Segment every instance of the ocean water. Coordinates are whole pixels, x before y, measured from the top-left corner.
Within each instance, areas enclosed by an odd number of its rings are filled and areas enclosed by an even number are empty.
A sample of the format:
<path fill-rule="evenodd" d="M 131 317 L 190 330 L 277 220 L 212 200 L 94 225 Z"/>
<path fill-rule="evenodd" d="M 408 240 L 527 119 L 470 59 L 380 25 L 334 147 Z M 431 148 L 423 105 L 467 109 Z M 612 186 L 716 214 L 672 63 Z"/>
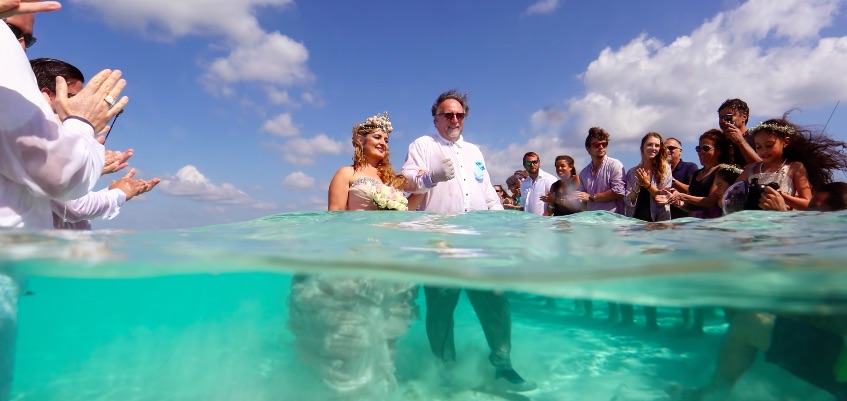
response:
<path fill-rule="evenodd" d="M 18 323 L 12 400 L 320 400 L 328 398 L 314 369 L 295 356 L 295 337 L 287 327 L 289 294 L 293 274 L 504 290 L 512 303 L 512 363 L 523 376 L 538 383 L 538 390 L 518 394 L 488 391 L 493 371 L 487 361 L 488 349 L 475 314 L 463 295 L 456 312 L 457 363 L 449 368 L 449 384 L 445 384 L 445 370 L 430 353 L 422 317 L 396 342 L 396 386 L 386 400 L 667 400 L 664 389 L 675 382 L 691 387 L 708 383 L 726 326 L 723 308 L 828 314 L 847 313 L 847 214 L 742 212 L 714 220 L 685 220 L 647 224 L 609 213 L 591 212 L 559 218 L 542 218 L 520 212 L 506 211 L 446 215 L 400 212 L 319 212 L 276 215 L 241 223 L 175 231 L 0 233 L 0 269 L 19 278 L 26 291 L 18 300 Z M 733 397 L 737 400 L 829 400 L 829 395 L 760 360 L 739 383 Z M 606 322 L 607 301 L 658 306 L 660 330 L 647 330 L 639 306 L 633 327 Z M 706 312 L 705 332 L 698 336 L 678 329 L 682 307 L 702 307 Z M 595 299 L 594 318 L 585 318 L 573 299 Z M 416 301 L 422 316 L 426 315 L 422 291 Z"/>

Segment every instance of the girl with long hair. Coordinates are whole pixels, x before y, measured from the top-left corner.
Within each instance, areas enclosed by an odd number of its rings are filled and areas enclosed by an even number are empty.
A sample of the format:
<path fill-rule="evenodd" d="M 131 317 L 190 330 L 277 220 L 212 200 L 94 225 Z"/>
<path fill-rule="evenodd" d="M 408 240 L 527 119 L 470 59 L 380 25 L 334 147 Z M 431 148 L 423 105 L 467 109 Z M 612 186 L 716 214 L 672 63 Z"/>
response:
<path fill-rule="evenodd" d="M 847 171 L 847 144 L 833 139 L 823 133 L 814 133 L 810 130 L 791 123 L 784 118 L 768 120 L 752 128 L 748 132 L 752 136 L 755 150 L 763 161 L 748 165 L 737 181 L 755 181 L 759 184 L 775 183 L 779 185 L 779 191 L 788 207 L 801 210 L 807 210 L 813 189 L 818 188 L 832 181 L 834 170 Z"/>

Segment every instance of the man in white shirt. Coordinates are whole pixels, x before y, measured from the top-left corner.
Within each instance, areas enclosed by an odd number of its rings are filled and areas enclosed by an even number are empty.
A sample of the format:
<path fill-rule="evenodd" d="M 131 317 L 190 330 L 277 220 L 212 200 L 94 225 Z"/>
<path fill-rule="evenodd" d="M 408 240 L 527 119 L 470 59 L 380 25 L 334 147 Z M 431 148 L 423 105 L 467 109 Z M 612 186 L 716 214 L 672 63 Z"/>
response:
<path fill-rule="evenodd" d="M 523 162 L 529 177 L 522 182 L 520 190 L 523 195 L 521 203 L 524 211 L 538 215 L 543 216 L 548 204 L 540 199 L 542 196 L 546 196 L 549 192 L 552 184 L 559 179 L 544 171 L 540 167 L 540 158 L 535 152 L 527 152 L 523 158 Z"/>
<path fill-rule="evenodd" d="M 96 75 L 86 87 L 72 99 L 67 98 L 67 83 L 63 80 L 57 81 L 57 99 L 54 105 L 59 115 L 59 120 L 39 91 L 24 50 L 35 42 L 32 32 L 34 20 L 30 13 L 60 9 L 57 2 L 35 2 L 23 0 L 0 0 L 0 17 L 7 18 L 0 26 L 0 98 L 0 228 L 52 229 L 50 199 L 68 200 L 80 197 L 90 190 L 102 172 L 104 161 L 104 148 L 94 139 L 94 134 L 103 130 L 109 120 L 122 109 L 127 101 L 126 97 L 116 102 L 125 84 L 120 78 L 120 72 L 106 70 Z M 18 286 L 8 269 L 0 266 L 0 401 L 8 400 L 11 388 L 15 345 Z"/>
<path fill-rule="evenodd" d="M 51 201 L 54 228 L 80 230 L 92 230 L 90 220 L 100 217 L 107 220 L 112 219 L 118 215 L 123 204 L 136 196 L 148 192 L 160 182 L 157 177 L 149 181 L 133 178 L 136 169 L 131 169 L 129 173 L 122 178 L 112 181 L 108 187 L 97 191 L 92 191 L 80 198 L 67 201 Z M 39 58 L 30 61 L 39 89 L 47 101 L 52 104 L 56 96 L 55 79 L 60 76 L 68 83 L 68 96 L 75 96 L 82 88 L 85 81 L 84 75 L 78 68 L 64 61 L 50 58 Z M 115 161 L 117 167 L 110 169 L 104 168 L 103 175 L 120 170 L 127 165 L 126 161 L 133 155 L 131 149 L 126 152 L 114 152 L 106 151 L 107 154 L 123 153 Z"/>
<path fill-rule="evenodd" d="M 419 210 L 443 213 L 457 213 L 481 210 L 504 210 L 494 190 L 482 155 L 478 147 L 464 140 L 461 136 L 464 120 L 468 113 L 467 95 L 453 90 L 441 94 L 431 108 L 434 124 L 438 133 L 418 138 L 410 145 L 408 154 L 402 170 L 409 182 L 407 191 L 426 194 Z M 511 319 L 509 302 L 504 294 L 488 290 L 473 290 L 467 289 L 466 293 L 480 321 L 491 352 L 488 358 L 496 368 L 495 379 L 497 386 L 510 391 L 526 391 L 536 388 L 535 383 L 524 380 L 512 367 L 510 358 L 511 344 Z M 462 289 L 424 286 L 427 308 L 426 327 L 431 349 L 437 358 L 447 363 L 455 361 L 454 326 L 453 315 Z"/>

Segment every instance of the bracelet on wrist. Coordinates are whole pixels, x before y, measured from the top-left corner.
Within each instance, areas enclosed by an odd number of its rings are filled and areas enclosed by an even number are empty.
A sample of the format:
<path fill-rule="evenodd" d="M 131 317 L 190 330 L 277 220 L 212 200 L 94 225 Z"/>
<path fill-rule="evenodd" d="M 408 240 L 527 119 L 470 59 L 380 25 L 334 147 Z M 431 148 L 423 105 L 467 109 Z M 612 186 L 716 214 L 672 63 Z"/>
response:
<path fill-rule="evenodd" d="M 68 120 L 72 120 L 71 119 L 80 121 L 92 127 L 92 129 L 94 129 L 93 124 L 86 119 L 78 116 L 67 116 L 69 117 L 65 117 L 62 121 L 63 123 Z"/>

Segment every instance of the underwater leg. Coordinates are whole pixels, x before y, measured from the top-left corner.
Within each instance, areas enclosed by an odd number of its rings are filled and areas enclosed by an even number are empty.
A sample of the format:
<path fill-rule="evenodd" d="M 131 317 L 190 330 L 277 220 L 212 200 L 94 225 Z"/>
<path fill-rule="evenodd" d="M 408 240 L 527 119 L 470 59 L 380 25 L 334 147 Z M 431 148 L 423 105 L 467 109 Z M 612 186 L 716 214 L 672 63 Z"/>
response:
<path fill-rule="evenodd" d="M 431 349 L 434 355 L 440 360 L 444 362 L 453 362 L 456 356 L 454 337 L 454 312 L 458 302 L 461 289 L 457 288 L 453 288 L 429 286 L 424 286 L 424 290 L 427 308 L 426 315 L 426 330 Z"/>

